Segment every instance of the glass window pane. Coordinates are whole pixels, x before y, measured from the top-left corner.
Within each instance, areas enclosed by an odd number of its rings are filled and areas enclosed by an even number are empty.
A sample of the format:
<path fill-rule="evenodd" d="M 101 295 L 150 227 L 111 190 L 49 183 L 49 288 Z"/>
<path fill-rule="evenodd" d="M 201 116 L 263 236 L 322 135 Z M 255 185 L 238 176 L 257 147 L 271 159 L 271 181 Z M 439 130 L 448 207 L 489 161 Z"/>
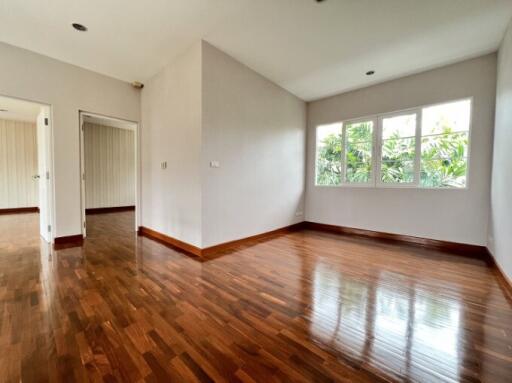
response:
<path fill-rule="evenodd" d="M 430 160 L 422 161 L 420 178 L 422 187 L 453 187 L 460 188 L 466 186 L 467 162 L 467 158 L 463 157 L 464 158 L 451 159 L 441 158 Z"/>
<path fill-rule="evenodd" d="M 412 183 L 414 180 L 414 161 L 406 160 L 387 160 L 381 162 L 381 181 L 384 183 Z"/>
<path fill-rule="evenodd" d="M 346 172 L 346 181 L 350 183 L 366 183 L 370 181 L 370 177 L 372 169 L 371 168 L 371 162 L 348 162 Z"/>
<path fill-rule="evenodd" d="M 347 163 L 352 162 L 358 162 L 371 161 L 372 149 L 372 142 L 359 142 L 355 143 L 347 142 L 346 155 Z"/>
<path fill-rule="evenodd" d="M 346 143 L 345 152 L 346 170 L 345 181 L 348 183 L 368 183 L 371 179 L 372 165 L 373 135 L 373 121 L 365 121 L 363 122 L 351 123 L 346 125 Z"/>
<path fill-rule="evenodd" d="M 467 167 L 468 133 L 457 133 L 424 138 L 422 140 L 421 175 L 421 185 L 425 187 L 465 187 L 466 183 Z"/>
<path fill-rule="evenodd" d="M 391 160 L 396 161 L 413 161 L 415 157 L 415 138 L 393 138 L 389 139 L 383 140 L 382 145 L 382 160 L 385 161 Z"/>
<path fill-rule="evenodd" d="M 382 118 L 382 136 L 381 159 L 381 172 L 380 176 L 383 183 L 410 183 L 414 182 L 414 166 L 416 151 L 416 125 L 417 117 L 416 113 L 408 114 Z"/>
<path fill-rule="evenodd" d="M 382 138 L 385 139 L 391 138 L 410 137 L 415 137 L 416 133 L 416 113 L 411 114 L 396 116 L 382 119 Z"/>
<path fill-rule="evenodd" d="M 469 140 L 469 133 L 470 111 L 471 104 L 470 100 L 465 100 L 424 108 L 422 120 L 421 158 L 420 185 L 424 187 L 450 187 L 457 188 L 466 187 Z"/>
<path fill-rule="evenodd" d="M 428 160 L 434 158 L 453 158 L 467 157 L 468 152 L 469 134 L 470 133 L 465 132 L 461 133 L 456 133 L 423 137 L 422 140 L 421 150 L 422 154 L 422 160 Z"/>
<path fill-rule="evenodd" d="M 371 142 L 373 135 L 373 121 L 364 121 L 366 122 L 351 123 L 346 125 L 346 134 L 348 142 Z"/>
<path fill-rule="evenodd" d="M 334 124 L 317 126 L 316 147 L 317 152 L 316 165 L 316 185 L 339 185 L 341 182 L 341 173 L 342 165 L 341 161 L 342 143 L 342 123 L 338 123 Z"/>
<path fill-rule="evenodd" d="M 469 131 L 470 114 L 471 100 L 463 100 L 434 106 L 428 107 L 422 109 L 422 136 L 457 132 Z"/>

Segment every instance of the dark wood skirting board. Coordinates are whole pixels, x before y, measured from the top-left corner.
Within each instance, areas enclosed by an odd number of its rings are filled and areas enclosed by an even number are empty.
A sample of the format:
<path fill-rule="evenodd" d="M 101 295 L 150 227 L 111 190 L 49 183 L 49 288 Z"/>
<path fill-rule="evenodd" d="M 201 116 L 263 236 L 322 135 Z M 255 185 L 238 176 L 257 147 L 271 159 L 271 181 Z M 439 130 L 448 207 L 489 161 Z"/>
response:
<path fill-rule="evenodd" d="M 418 237 L 398 234 L 388 233 L 348 227 L 310 222 L 304 222 L 304 227 L 311 230 L 323 231 L 328 232 L 346 235 L 350 235 L 361 236 L 383 241 L 401 242 L 431 249 L 443 251 L 459 255 L 483 259 L 491 264 L 492 262 L 486 247 L 484 246 L 475 245 L 452 242 Z"/>
<path fill-rule="evenodd" d="M 83 244 L 84 239 L 82 234 L 78 234 L 80 235 L 74 235 L 54 238 L 54 249 L 58 250 L 59 249 L 67 248 L 72 247 L 82 246 Z"/>
<path fill-rule="evenodd" d="M 102 214 L 120 212 L 129 211 L 133 211 L 135 210 L 135 206 L 123 206 L 119 207 L 112 207 L 94 208 L 90 208 L 86 209 L 86 214 Z"/>
<path fill-rule="evenodd" d="M 224 251 L 226 251 L 238 246 L 243 245 L 249 245 L 265 239 L 279 235 L 281 235 L 300 230 L 304 228 L 304 222 L 293 224 L 288 226 L 263 233 L 240 239 L 223 243 L 205 248 L 201 249 L 201 256 L 208 257 Z"/>
<path fill-rule="evenodd" d="M 503 289 L 506 295 L 510 302 L 512 302 L 512 281 L 505 273 L 501 266 L 497 263 L 495 258 L 493 254 L 487 248 L 488 255 L 492 262 L 492 266 L 495 272 L 497 278 L 500 285 Z"/>
<path fill-rule="evenodd" d="M 244 245 L 249 245 L 268 238 L 288 233 L 302 229 L 303 223 L 299 223 L 288 226 L 267 232 L 236 240 L 223 243 L 202 249 L 190 244 L 169 236 L 146 227 L 139 227 L 138 234 L 158 241 L 164 244 L 181 250 L 197 257 L 206 258 L 210 258 L 219 253 Z"/>
<path fill-rule="evenodd" d="M 155 240 L 165 245 L 173 247 L 186 252 L 195 256 L 201 256 L 201 249 L 195 246 L 182 241 L 159 232 L 146 227 L 141 226 L 138 230 L 138 234 Z"/>
<path fill-rule="evenodd" d="M 39 212 L 39 208 L 37 207 L 24 207 L 20 208 L 12 208 L 0 209 L 0 215 L 14 214 L 31 213 L 35 213 Z"/>

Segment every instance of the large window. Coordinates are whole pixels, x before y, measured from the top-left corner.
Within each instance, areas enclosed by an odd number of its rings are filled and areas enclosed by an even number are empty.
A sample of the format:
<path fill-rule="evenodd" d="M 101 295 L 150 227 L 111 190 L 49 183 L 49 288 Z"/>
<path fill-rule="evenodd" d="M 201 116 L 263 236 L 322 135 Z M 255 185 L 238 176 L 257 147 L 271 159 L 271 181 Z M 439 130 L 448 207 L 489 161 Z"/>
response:
<path fill-rule="evenodd" d="M 417 108 L 405 111 L 327 125 L 318 126 L 316 133 L 316 185 L 324 186 L 357 185 L 389 187 L 462 188 L 466 186 L 467 180 L 471 100 L 467 99 L 447 103 Z"/>

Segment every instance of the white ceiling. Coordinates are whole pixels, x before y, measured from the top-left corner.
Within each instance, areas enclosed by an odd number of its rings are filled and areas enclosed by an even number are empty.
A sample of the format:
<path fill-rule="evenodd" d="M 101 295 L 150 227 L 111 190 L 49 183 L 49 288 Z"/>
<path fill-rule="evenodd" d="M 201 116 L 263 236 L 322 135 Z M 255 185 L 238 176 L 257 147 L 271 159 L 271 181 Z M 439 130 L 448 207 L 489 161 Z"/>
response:
<path fill-rule="evenodd" d="M 0 0 L 0 40 L 105 74 L 128 81 L 145 81 L 199 39 L 204 39 L 303 99 L 310 100 L 417 72 L 494 51 L 498 46 L 512 13 L 512 0 L 325 0 L 322 4 L 312 0 L 154 0 L 148 1 L 106 0 L 53 0 L 49 2 L 37 0 Z M 69 25 L 77 21 L 90 28 L 86 33 L 75 32 Z M 373 68 L 377 73 L 369 78 L 363 73 Z"/>
<path fill-rule="evenodd" d="M 0 110 L 4 109 L 8 111 L 0 111 L 0 119 L 8 120 L 12 120 L 32 122 L 36 122 L 38 114 L 40 113 L 42 105 L 35 103 L 17 99 L 8 97 L 0 96 Z"/>

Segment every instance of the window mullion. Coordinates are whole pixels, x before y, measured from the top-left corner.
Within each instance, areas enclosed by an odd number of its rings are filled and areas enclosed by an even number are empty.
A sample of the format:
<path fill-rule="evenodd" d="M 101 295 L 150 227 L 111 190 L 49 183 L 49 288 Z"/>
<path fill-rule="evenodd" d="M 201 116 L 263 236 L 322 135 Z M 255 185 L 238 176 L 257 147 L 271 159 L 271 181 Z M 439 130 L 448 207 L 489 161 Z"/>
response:
<path fill-rule="evenodd" d="M 422 129 L 422 109 L 418 109 L 416 112 L 416 129 L 415 148 L 415 152 L 414 175 L 414 185 L 419 186 L 420 184 L 421 160 L 421 141 L 422 135 L 421 137 Z"/>
<path fill-rule="evenodd" d="M 341 178 L 340 182 L 341 184 L 345 184 L 346 182 L 345 178 L 346 172 L 346 155 L 345 157 L 346 151 L 346 124 L 342 123 L 342 139 L 341 160 Z"/>
<path fill-rule="evenodd" d="M 381 164 L 382 154 L 382 117 L 377 117 L 375 121 L 374 138 L 374 149 L 373 153 L 374 153 L 372 161 L 373 161 L 374 179 L 374 186 L 377 187 L 380 183 Z"/>

